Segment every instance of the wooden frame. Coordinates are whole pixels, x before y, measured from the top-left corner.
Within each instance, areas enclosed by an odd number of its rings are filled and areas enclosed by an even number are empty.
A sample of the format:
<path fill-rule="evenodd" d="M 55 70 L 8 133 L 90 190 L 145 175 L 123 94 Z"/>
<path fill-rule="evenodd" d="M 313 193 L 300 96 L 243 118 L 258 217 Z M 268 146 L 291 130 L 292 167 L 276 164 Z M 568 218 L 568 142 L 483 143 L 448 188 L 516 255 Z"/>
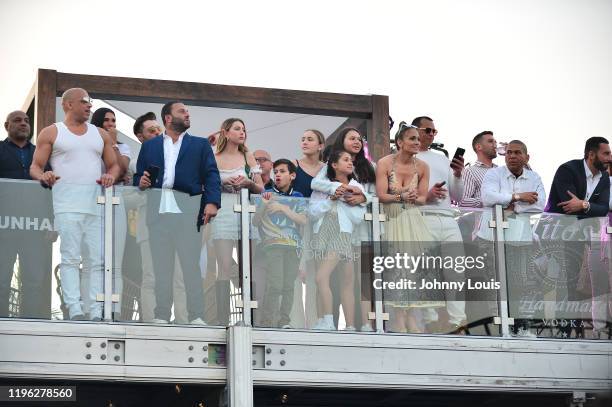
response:
<path fill-rule="evenodd" d="M 78 87 L 86 89 L 93 98 L 114 99 L 148 102 L 161 102 L 176 99 L 193 105 L 223 107 L 350 117 L 354 118 L 367 119 L 367 136 L 370 153 L 375 160 L 389 153 L 389 105 L 387 96 L 377 95 L 358 95 L 223 85 L 150 79 L 88 75 L 64 73 L 46 69 L 39 69 L 34 87 L 24 104 L 26 108 L 34 103 L 34 134 L 55 121 L 55 99 L 68 89 Z"/>

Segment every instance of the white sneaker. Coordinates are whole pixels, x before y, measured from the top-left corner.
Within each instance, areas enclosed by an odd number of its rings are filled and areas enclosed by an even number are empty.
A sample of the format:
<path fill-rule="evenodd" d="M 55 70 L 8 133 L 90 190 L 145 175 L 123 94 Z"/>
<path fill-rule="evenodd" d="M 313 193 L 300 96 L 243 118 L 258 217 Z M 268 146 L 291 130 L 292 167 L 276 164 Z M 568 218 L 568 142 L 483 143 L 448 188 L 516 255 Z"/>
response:
<path fill-rule="evenodd" d="M 292 329 L 292 327 L 288 324 L 286 324 L 282 326 L 281 329 Z"/>
<path fill-rule="evenodd" d="M 197 318 L 191 321 L 190 320 L 190 325 L 195 325 L 204 326 L 208 326 L 202 318 Z"/>
<path fill-rule="evenodd" d="M 374 330 L 370 324 L 365 324 L 361 326 L 360 331 L 363 332 L 374 332 Z"/>
<path fill-rule="evenodd" d="M 321 318 L 313 328 L 315 330 L 334 330 L 336 329 L 334 325 L 333 324 L 328 322 L 323 318 Z"/>
<path fill-rule="evenodd" d="M 150 322 L 154 324 L 168 324 L 169 322 L 168 320 L 153 318 Z"/>
<path fill-rule="evenodd" d="M 353 326 L 346 326 L 344 330 L 344 331 L 355 332 L 356 330 L 357 329 Z"/>

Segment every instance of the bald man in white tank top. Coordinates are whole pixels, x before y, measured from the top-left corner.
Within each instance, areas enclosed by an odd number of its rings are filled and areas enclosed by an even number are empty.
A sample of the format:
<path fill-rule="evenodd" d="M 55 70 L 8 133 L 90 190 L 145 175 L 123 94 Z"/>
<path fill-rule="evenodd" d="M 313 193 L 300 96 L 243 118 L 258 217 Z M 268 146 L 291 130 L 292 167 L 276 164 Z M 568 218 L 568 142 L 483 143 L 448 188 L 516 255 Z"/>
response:
<path fill-rule="evenodd" d="M 102 304 L 96 301 L 96 295 L 103 292 L 103 274 L 102 209 L 97 203 L 97 196 L 101 194 L 100 186 L 111 187 L 122 174 L 113 150 L 111 138 L 104 130 L 87 123 L 92 105 L 88 94 L 84 89 L 74 88 L 66 91 L 62 97 L 62 106 L 65 113 L 65 120 L 44 128 L 38 136 L 37 144 L 30 170 L 30 176 L 52 187 L 55 226 L 60 236 L 61 242 L 60 246 L 61 258 L 60 273 L 63 298 L 71 320 L 85 320 L 88 313 L 90 319 L 99 321 L 102 317 Z M 88 299 L 81 298 L 79 268 L 81 259 L 86 269 L 91 270 L 90 283 L 87 292 Z M 48 161 L 51 165 L 52 171 L 43 170 Z M 89 309 L 83 309 L 83 300 L 90 305 Z M 108 172 L 102 174 L 103 163 Z"/>

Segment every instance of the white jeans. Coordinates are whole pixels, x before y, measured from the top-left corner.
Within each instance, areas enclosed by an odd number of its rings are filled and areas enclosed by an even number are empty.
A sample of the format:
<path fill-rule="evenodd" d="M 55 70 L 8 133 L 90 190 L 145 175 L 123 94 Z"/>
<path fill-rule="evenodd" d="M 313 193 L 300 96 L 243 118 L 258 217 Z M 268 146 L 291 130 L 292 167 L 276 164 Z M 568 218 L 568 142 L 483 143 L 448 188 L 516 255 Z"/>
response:
<path fill-rule="evenodd" d="M 96 301 L 96 295 L 103 292 L 103 224 L 101 216 L 78 213 L 60 213 L 55 215 L 55 226 L 60 238 L 60 251 L 61 255 L 60 276 L 64 303 L 68 309 L 70 318 L 78 314 L 89 313 L 91 318 L 100 318 L 102 314 L 102 303 Z M 79 268 L 82 259 L 84 269 L 90 270 L 89 286 L 86 295 L 87 309 L 83 310 L 81 298 Z"/>
<path fill-rule="evenodd" d="M 424 213 L 424 220 L 434 240 L 441 243 L 450 242 L 456 242 L 458 243 L 448 245 L 442 244 L 442 257 L 449 256 L 456 257 L 465 256 L 464 249 L 462 244 L 463 240 L 457 221 L 452 216 L 446 216 L 430 213 Z M 466 320 L 465 307 L 465 301 L 447 301 L 447 311 L 449 315 L 449 322 L 453 324 L 458 324 Z M 425 322 L 432 322 L 438 320 L 438 315 L 435 309 L 431 308 L 423 309 Z M 465 278 L 464 274 L 458 274 L 453 270 L 444 270 L 444 275 L 445 279 L 456 281 L 458 276 L 460 278 Z"/>

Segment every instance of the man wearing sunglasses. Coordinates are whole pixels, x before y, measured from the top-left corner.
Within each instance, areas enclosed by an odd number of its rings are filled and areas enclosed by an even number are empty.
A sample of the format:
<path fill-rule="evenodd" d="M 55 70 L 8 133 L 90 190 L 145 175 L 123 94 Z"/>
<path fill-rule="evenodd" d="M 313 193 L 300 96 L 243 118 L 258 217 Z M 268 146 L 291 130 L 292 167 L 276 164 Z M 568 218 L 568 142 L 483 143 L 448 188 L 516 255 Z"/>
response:
<path fill-rule="evenodd" d="M 61 266 L 60 271 L 63 298 L 71 320 L 84 320 L 87 312 L 92 320 L 100 320 L 102 316 L 102 303 L 97 301 L 97 294 L 103 293 L 102 206 L 97 204 L 97 198 L 101 193 L 99 185 L 110 188 L 122 174 L 118 165 L 111 138 L 106 131 L 87 122 L 91 113 L 92 101 L 85 89 L 73 88 L 66 90 L 62 96 L 62 105 L 65 115 L 64 121 L 56 123 L 45 128 L 40 132 L 30 171 L 32 178 L 40 181 L 52 188 L 55 225 L 60 237 Z M 79 267 L 82 258 L 84 269 L 90 272 L 89 287 L 86 288 L 89 309 L 82 309 Z M 48 161 L 51 165 L 52 171 L 44 171 Z"/>
<path fill-rule="evenodd" d="M 432 119 L 426 116 L 422 116 L 414 119 L 411 124 L 419 130 L 420 151 L 416 156 L 427 163 L 429 167 L 429 191 L 427 197 L 427 203 L 421 209 L 427 226 L 435 241 L 439 243 L 442 256 L 450 256 L 457 258 L 465 256 L 461 233 L 457 222 L 454 217 L 454 212 L 451 207 L 451 199 L 459 202 L 463 193 L 463 183 L 461 177 L 464 168 L 463 157 L 454 158 L 452 162 L 445 156 L 430 149 L 438 132 Z M 438 321 L 438 315 L 434 308 L 428 308 L 424 310 L 424 319 L 428 324 L 428 330 L 433 332 L 450 333 L 464 333 L 466 324 L 465 303 L 461 292 L 447 290 L 445 294 L 447 300 L 448 324 L 443 324 Z M 445 281 L 450 282 L 460 282 L 465 281 L 465 275 L 454 270 L 445 268 L 442 274 Z"/>

